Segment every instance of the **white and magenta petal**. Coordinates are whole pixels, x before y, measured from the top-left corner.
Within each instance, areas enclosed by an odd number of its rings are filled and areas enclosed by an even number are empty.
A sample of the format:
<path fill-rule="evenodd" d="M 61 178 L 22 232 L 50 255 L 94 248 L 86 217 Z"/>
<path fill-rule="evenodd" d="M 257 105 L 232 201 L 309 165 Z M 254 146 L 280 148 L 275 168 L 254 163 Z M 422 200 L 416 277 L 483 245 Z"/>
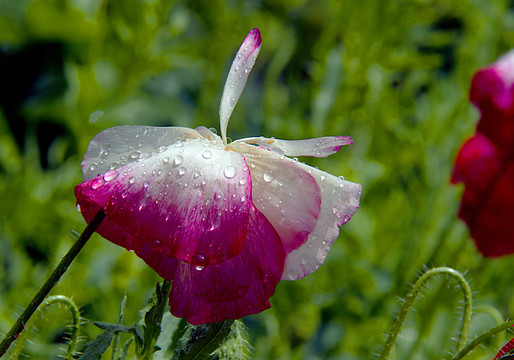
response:
<path fill-rule="evenodd" d="M 249 165 L 253 184 L 252 191 L 253 205 L 266 216 L 279 235 L 286 253 L 290 252 L 305 243 L 310 233 L 314 231 L 320 214 L 321 204 L 321 196 L 320 189 L 314 178 L 306 171 L 300 167 L 291 159 L 258 147 L 241 143 L 236 146 L 237 151 L 242 153 Z"/>
<path fill-rule="evenodd" d="M 302 278 L 318 269 L 322 265 L 331 246 L 337 238 L 339 233 L 338 227 L 348 222 L 359 207 L 360 198 L 362 190 L 362 186 L 335 176 L 301 163 L 297 163 L 298 166 L 306 171 L 316 180 L 321 192 L 321 210 L 314 231 L 310 233 L 306 242 L 300 247 L 294 250 L 287 255 L 285 267 L 282 280 L 294 280 Z"/>
<path fill-rule="evenodd" d="M 258 145 L 282 155 L 291 156 L 301 156 L 326 157 L 339 151 L 342 146 L 354 144 L 352 138 L 348 136 L 330 136 L 328 137 L 324 137 L 300 140 L 283 140 L 271 138 L 257 137 L 237 140 L 233 143 L 242 142 Z"/>
<path fill-rule="evenodd" d="M 138 126 L 119 126 L 105 130 L 97 135 L 90 143 L 81 165 L 85 181 L 95 178 L 99 175 L 111 170 L 117 169 L 123 166 L 140 160 L 162 151 L 167 147 L 179 141 L 184 141 L 188 139 L 196 139 L 201 138 L 200 134 L 196 131 L 192 129 L 179 127 L 160 127 Z"/>
<path fill-rule="evenodd" d="M 176 260 L 170 259 L 146 246 L 138 251 L 138 255 L 142 258 L 162 276 L 172 282 L 172 288 L 170 294 L 170 310 L 174 316 L 185 318 L 193 325 L 221 321 L 227 319 L 237 319 L 247 315 L 260 312 L 270 307 L 269 300 L 282 276 L 285 254 L 278 236 L 269 222 L 258 210 L 253 207 L 250 211 L 248 231 L 243 250 L 240 254 L 220 264 L 202 267 L 189 264 Z"/>
<path fill-rule="evenodd" d="M 222 262 L 240 253 L 244 244 L 251 205 L 251 179 L 248 167 L 243 157 L 232 151 L 227 151 L 217 143 L 204 140 L 187 140 L 167 147 L 157 154 L 114 170 L 109 170 L 104 174 L 77 185 L 75 191 L 79 206 L 86 219 L 102 207 L 107 216 L 98 232 L 107 239 L 130 250 L 137 250 L 146 245 L 170 258 L 175 258 L 191 264 L 205 266 Z"/>
<path fill-rule="evenodd" d="M 250 168 L 253 183 L 252 194 L 254 204 L 266 217 L 274 227 L 280 237 L 287 255 L 283 279 L 295 280 L 315 271 L 323 262 L 331 246 L 340 233 L 338 227 L 346 223 L 356 211 L 359 205 L 361 186 L 329 174 L 268 150 L 243 143 L 232 144 L 235 149 L 243 154 Z"/>
<path fill-rule="evenodd" d="M 224 88 L 220 105 L 220 127 L 222 138 L 225 144 L 227 143 L 226 137 L 226 133 L 228 122 L 237 102 L 238 101 L 245 86 L 250 73 L 255 63 L 257 57 L 259 53 L 262 42 L 260 32 L 257 28 L 253 28 L 249 33 L 243 42 L 234 59 L 229 72 Z"/>

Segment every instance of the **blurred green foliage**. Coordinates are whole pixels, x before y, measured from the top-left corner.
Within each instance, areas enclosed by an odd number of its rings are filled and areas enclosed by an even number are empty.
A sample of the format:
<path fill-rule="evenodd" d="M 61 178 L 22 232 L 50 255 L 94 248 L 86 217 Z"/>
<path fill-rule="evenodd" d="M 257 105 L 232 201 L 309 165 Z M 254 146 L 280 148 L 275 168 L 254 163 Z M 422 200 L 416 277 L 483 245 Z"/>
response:
<path fill-rule="evenodd" d="M 266 0 L 262 1 L 54 0 L 0 0 L 0 332 L 5 333 L 72 242 L 69 231 L 81 231 L 86 224 L 75 209 L 74 186 L 81 181 L 80 162 L 90 140 L 103 129 L 123 124 L 218 127 L 218 107 L 225 78 L 234 55 L 246 33 L 253 27 L 260 27 L 264 44 L 246 89 L 232 117 L 228 132 L 233 139 L 260 135 L 296 139 L 328 135 L 351 135 L 355 144 L 326 159 L 302 159 L 310 164 L 364 185 L 360 209 L 342 231 L 322 268 L 300 281 L 280 283 L 269 311 L 245 318 L 255 359 L 367 359 L 379 351 L 403 297 L 424 266 L 447 265 L 466 273 L 474 291 L 476 312 L 472 322 L 471 337 L 514 314 L 513 257 L 485 260 L 476 250 L 464 225 L 456 218 L 462 189 L 448 184 L 455 154 L 463 140 L 473 132 L 479 114 L 468 102 L 467 95 L 472 74 L 514 46 L 514 4 L 507 0 Z M 125 318 L 129 324 L 139 319 L 138 311 L 151 293 L 159 277 L 137 257 L 95 235 L 52 293 L 73 297 L 86 320 L 116 322 L 120 301 L 127 295 Z M 441 279 L 424 292 L 425 298 L 417 301 L 393 350 L 392 359 L 442 359 L 454 348 L 462 302 L 453 282 Z M 64 339 L 65 316 L 49 316 L 23 352 L 35 360 L 55 357 Z M 469 355 L 469 359 L 492 359 L 504 334 Z M 87 323 L 81 334 L 91 340 L 100 330 Z"/>

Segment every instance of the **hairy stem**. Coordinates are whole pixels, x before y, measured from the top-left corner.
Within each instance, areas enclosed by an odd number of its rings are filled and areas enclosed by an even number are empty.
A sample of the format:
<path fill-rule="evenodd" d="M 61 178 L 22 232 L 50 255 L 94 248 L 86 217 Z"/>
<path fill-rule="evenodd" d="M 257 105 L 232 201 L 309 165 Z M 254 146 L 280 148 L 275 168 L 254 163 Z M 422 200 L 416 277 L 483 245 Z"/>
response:
<path fill-rule="evenodd" d="M 471 342 L 457 353 L 453 358 L 453 360 L 460 360 L 470 352 L 477 346 L 483 342 L 490 337 L 500 332 L 509 328 L 514 325 L 514 320 L 511 320 L 495 327 L 487 331 L 483 334 Z"/>
<path fill-rule="evenodd" d="M 396 339 L 400 332 L 407 315 L 414 301 L 427 282 L 432 278 L 438 275 L 445 275 L 453 278 L 457 280 L 464 294 L 464 311 L 462 323 L 457 349 L 458 352 L 464 347 L 469 329 L 471 319 L 472 305 L 472 297 L 469 285 L 462 274 L 455 270 L 447 267 L 438 267 L 426 271 L 415 283 L 406 298 L 403 306 L 390 332 L 379 359 L 384 360 L 388 358 Z"/>
<path fill-rule="evenodd" d="M 19 335 L 24 328 L 27 322 L 51 290 L 66 271 L 69 266 L 100 224 L 105 217 L 105 214 L 101 208 L 92 219 L 79 237 L 54 270 L 50 276 L 37 293 L 24 311 L 18 318 L 15 323 L 0 344 L 0 357 L 6 352 L 10 345 Z"/>
<path fill-rule="evenodd" d="M 60 295 L 52 296 L 45 299 L 39 308 L 37 314 L 30 319 L 25 328 L 25 332 L 19 336 L 13 352 L 12 351 L 11 356 L 14 360 L 18 358 L 24 344 L 28 338 L 30 330 L 49 307 L 54 304 L 64 305 L 70 312 L 72 322 L 70 326 L 69 341 L 66 353 L 64 357 L 65 360 L 71 360 L 76 349 L 78 341 L 78 333 L 80 325 L 80 311 L 76 304 L 68 297 Z"/>

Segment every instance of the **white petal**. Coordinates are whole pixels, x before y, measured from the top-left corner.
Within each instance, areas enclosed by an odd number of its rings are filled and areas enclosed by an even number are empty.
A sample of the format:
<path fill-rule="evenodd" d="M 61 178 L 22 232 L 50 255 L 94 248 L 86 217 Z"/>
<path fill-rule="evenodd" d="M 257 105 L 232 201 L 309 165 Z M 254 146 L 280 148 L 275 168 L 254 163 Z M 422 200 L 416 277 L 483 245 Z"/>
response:
<path fill-rule="evenodd" d="M 347 222 L 358 208 L 362 186 L 311 167 L 297 161 L 264 149 L 242 143 L 233 144 L 233 148 L 244 156 L 249 166 L 253 184 L 252 195 L 254 204 L 268 219 L 279 235 L 287 253 L 285 268 L 282 279 L 287 280 L 295 280 L 315 271 L 323 262 L 332 244 L 338 237 L 339 227 Z M 301 241 L 304 234 L 308 234 L 307 238 Z"/>
<path fill-rule="evenodd" d="M 313 168 L 302 163 L 297 163 L 300 167 L 307 170 L 315 179 L 321 190 L 322 202 L 320 215 L 314 232 L 309 235 L 307 242 L 297 249 L 288 254 L 282 279 L 285 280 L 294 280 L 302 278 L 318 269 L 324 261 L 327 254 L 331 246 L 337 238 L 339 233 L 339 227 L 349 221 L 358 208 L 362 189 L 362 185 L 347 181 L 317 169 Z"/>
<path fill-rule="evenodd" d="M 330 136 L 310 139 L 296 140 L 283 140 L 271 138 L 258 137 L 241 139 L 234 142 L 245 142 L 245 143 L 258 145 L 282 155 L 293 156 L 301 156 L 326 157 L 339 151 L 343 145 L 349 145 L 353 144 L 352 138 L 348 136 Z"/>
<path fill-rule="evenodd" d="M 261 38 L 259 30 L 256 28 L 251 30 L 243 42 L 234 59 L 225 84 L 221 100 L 220 109 L 220 125 L 222 137 L 226 145 L 226 131 L 229 120 L 233 110 L 246 84 L 249 74 L 253 67 L 260 50 L 261 44 Z"/>
<path fill-rule="evenodd" d="M 116 169 L 129 163 L 138 161 L 154 154 L 165 150 L 169 146 L 188 139 L 192 139 L 201 138 L 200 134 L 196 131 L 192 129 L 179 127 L 160 127 L 138 126 L 119 126 L 105 130 L 97 135 L 91 142 L 81 164 L 84 176 L 84 180 L 89 180 L 110 170 Z"/>

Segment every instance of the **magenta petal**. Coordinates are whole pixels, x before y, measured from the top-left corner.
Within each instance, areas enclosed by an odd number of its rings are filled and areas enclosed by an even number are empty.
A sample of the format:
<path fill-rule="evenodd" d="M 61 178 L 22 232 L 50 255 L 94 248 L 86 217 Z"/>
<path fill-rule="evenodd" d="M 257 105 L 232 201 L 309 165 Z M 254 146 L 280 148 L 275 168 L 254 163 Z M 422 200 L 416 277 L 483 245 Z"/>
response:
<path fill-rule="evenodd" d="M 78 185 L 75 190 L 78 203 L 86 220 L 102 207 L 108 216 L 97 232 L 109 240 L 130 250 L 137 250 L 149 245 L 158 253 L 193 264 L 205 266 L 222 262 L 240 253 L 244 243 L 251 204 L 251 178 L 243 156 L 210 142 L 194 140 L 172 146 L 143 160 L 106 173 Z"/>
<path fill-rule="evenodd" d="M 236 319 L 265 310 L 270 307 L 269 299 L 273 294 L 283 272 L 285 254 L 278 236 L 269 222 L 258 210 L 252 207 L 249 220 L 248 231 L 243 250 L 240 254 L 220 264 L 203 267 L 189 264 L 168 258 L 146 246 L 140 249 L 137 254 L 162 276 L 172 282 L 172 289 L 170 295 L 170 311 L 175 316 L 185 318 L 193 325 L 221 321 L 228 319 Z"/>

